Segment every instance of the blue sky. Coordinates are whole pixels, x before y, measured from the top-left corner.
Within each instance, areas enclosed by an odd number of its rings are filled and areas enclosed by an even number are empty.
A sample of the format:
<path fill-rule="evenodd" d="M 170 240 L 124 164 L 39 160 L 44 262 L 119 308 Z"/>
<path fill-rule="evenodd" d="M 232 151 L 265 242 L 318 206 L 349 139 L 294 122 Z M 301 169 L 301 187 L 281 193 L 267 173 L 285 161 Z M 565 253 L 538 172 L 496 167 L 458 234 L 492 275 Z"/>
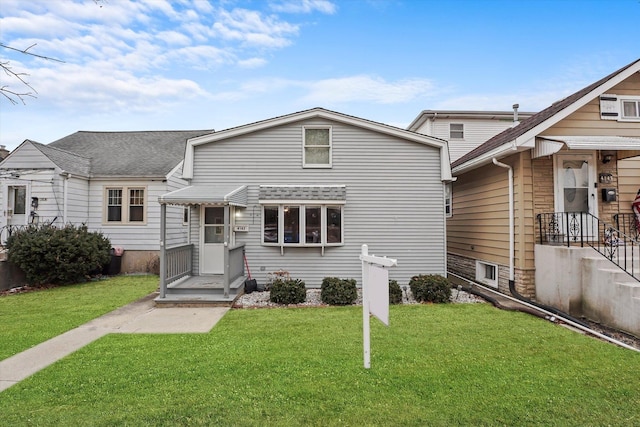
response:
<path fill-rule="evenodd" d="M 0 143 L 11 150 L 28 138 L 45 144 L 79 130 L 107 131 L 112 130 L 224 129 L 315 107 L 321 107 L 404 128 L 424 109 L 485 110 L 510 110 L 513 103 L 520 103 L 520 111 L 537 111 L 640 57 L 640 0 L 355 0 L 341 1 L 319 0 L 126 1 L 114 0 L 1 0 L 0 5 L 0 43 L 22 50 L 32 45 L 31 52 L 65 62 L 47 61 L 0 48 L 0 58 L 16 72 L 26 73 L 25 78 L 38 93 L 15 106 L 0 96 Z M 19 92 L 26 88 L 1 72 L 0 85 Z"/>

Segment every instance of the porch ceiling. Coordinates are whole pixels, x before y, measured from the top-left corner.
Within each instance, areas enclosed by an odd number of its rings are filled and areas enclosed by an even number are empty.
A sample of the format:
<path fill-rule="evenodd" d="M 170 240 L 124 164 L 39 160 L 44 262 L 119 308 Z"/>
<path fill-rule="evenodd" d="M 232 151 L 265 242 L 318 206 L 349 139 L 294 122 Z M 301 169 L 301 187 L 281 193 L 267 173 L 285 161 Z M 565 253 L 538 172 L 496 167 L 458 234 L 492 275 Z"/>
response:
<path fill-rule="evenodd" d="M 243 207 L 247 207 L 247 188 L 245 185 L 241 186 L 233 185 L 219 185 L 221 186 L 212 185 L 210 186 L 191 186 L 176 190 L 163 195 L 158 198 L 159 203 L 163 204 L 184 205 L 229 205 Z"/>

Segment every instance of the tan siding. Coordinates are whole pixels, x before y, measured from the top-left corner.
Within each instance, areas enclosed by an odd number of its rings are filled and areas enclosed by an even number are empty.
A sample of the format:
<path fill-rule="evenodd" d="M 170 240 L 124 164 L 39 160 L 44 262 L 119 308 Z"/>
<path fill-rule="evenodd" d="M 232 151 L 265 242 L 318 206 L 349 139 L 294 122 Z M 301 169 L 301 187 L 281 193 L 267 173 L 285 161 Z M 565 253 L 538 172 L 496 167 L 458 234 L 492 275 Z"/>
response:
<path fill-rule="evenodd" d="M 625 206 L 629 207 L 630 211 L 630 206 L 640 188 L 640 156 L 637 157 L 618 161 L 619 198 L 621 212 L 626 212 Z"/>
<path fill-rule="evenodd" d="M 640 134 L 640 122 L 620 122 L 613 120 L 600 120 L 600 113 L 599 98 L 597 97 L 560 122 L 541 133 L 541 135 L 586 135 L 621 136 L 638 137 Z M 636 73 L 623 82 L 609 90 L 608 93 L 619 95 L 640 95 L 640 74 Z"/>

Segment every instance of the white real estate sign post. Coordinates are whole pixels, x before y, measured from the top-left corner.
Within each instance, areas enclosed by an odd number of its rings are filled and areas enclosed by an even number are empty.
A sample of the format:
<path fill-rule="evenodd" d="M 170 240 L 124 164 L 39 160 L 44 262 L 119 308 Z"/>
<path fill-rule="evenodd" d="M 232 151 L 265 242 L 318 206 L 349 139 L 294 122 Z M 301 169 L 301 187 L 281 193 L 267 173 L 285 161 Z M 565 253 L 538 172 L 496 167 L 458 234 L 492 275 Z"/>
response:
<path fill-rule="evenodd" d="M 387 326 L 389 325 L 389 297 L 388 274 L 387 268 L 397 265 L 397 260 L 368 254 L 368 246 L 364 243 L 360 257 L 362 264 L 362 294 L 363 316 L 363 335 L 364 357 L 364 368 L 370 369 L 370 314 L 376 317 Z"/>

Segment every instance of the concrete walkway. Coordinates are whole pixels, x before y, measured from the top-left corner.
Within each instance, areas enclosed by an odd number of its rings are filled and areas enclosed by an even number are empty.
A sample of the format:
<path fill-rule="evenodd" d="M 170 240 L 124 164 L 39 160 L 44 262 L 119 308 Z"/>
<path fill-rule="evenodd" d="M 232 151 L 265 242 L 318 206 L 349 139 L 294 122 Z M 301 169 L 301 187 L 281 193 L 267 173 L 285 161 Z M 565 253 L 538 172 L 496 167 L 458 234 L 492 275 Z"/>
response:
<path fill-rule="evenodd" d="M 228 307 L 183 307 L 161 308 L 155 307 L 153 299 L 158 295 L 154 293 L 137 301 L 106 314 L 87 323 L 0 362 L 0 392 L 92 342 L 110 333 L 205 333 L 210 331 L 229 309 Z"/>

